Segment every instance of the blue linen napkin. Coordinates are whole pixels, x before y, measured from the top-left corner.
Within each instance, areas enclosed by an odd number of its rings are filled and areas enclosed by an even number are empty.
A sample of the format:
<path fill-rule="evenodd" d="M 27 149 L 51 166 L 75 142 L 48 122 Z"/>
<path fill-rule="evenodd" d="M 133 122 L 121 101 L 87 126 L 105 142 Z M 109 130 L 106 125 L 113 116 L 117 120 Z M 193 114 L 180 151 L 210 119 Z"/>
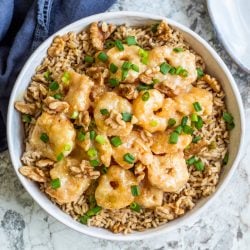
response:
<path fill-rule="evenodd" d="M 6 131 L 5 126 L 7 111 L 9 97 L 16 78 L 23 65 L 29 56 L 36 47 L 49 36 L 64 26 L 81 18 L 97 13 L 103 12 L 113 4 L 116 0 L 0 0 L 0 152 L 7 148 L 6 141 Z"/>

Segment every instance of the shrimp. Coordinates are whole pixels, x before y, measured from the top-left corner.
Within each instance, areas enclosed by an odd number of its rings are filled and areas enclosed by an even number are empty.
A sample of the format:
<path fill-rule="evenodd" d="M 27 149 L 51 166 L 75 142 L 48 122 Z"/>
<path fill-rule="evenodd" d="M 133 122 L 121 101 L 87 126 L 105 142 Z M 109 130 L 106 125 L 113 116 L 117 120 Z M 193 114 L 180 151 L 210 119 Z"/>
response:
<path fill-rule="evenodd" d="M 166 129 L 167 125 L 167 120 L 164 116 L 159 116 L 156 112 L 162 108 L 164 101 L 164 95 L 159 92 L 159 91 L 155 89 L 151 89 L 140 93 L 133 103 L 133 111 L 135 116 L 138 120 L 137 124 L 142 127 L 148 131 L 152 133 L 158 131 L 163 131 Z M 146 96 L 144 95 L 148 95 L 148 100 L 142 99 Z"/>
<path fill-rule="evenodd" d="M 113 147 L 113 157 L 116 162 L 122 167 L 126 169 L 132 168 L 135 162 L 140 161 L 144 164 L 146 165 L 151 163 L 153 159 L 153 156 L 150 149 L 142 140 L 139 135 L 137 131 L 132 131 L 128 136 L 124 136 L 120 137 L 123 144 L 117 147 Z M 135 158 L 133 163 L 131 164 L 125 161 L 124 159 L 124 155 L 128 153 L 130 154 Z"/>
<path fill-rule="evenodd" d="M 145 208 L 152 208 L 157 207 L 162 205 L 163 197 L 163 191 L 157 188 L 150 185 L 147 180 L 145 180 L 141 182 L 139 186 L 139 196 L 136 196 L 134 201 Z"/>
<path fill-rule="evenodd" d="M 107 92 L 100 97 L 95 104 L 94 111 L 94 116 L 95 122 L 99 131 L 109 136 L 116 135 L 128 135 L 131 131 L 133 126 L 131 121 L 127 121 L 127 122 L 122 119 L 122 114 L 132 114 L 132 107 L 129 101 L 119 96 L 113 92 Z M 108 113 L 107 115 L 103 115 L 101 112 L 102 109 L 107 109 Z"/>
<path fill-rule="evenodd" d="M 70 202 L 77 201 L 79 197 L 83 194 L 84 191 L 86 191 L 90 184 L 90 179 L 81 177 L 75 177 L 70 175 L 69 170 L 69 164 L 70 166 L 72 160 L 74 160 L 74 163 L 78 161 L 71 158 L 65 158 L 59 162 L 54 165 L 54 166 L 50 171 L 50 175 L 52 180 L 58 178 L 60 182 L 60 187 L 56 189 L 53 189 L 50 184 L 46 188 L 45 192 L 51 196 L 53 198 L 57 200 L 57 202 L 61 204 Z"/>
<path fill-rule="evenodd" d="M 37 120 L 36 124 L 31 136 L 30 142 L 32 146 L 42 153 L 42 156 L 46 157 L 52 160 L 56 160 L 58 155 L 63 154 L 61 155 L 65 156 L 69 155 L 73 148 L 74 148 L 76 135 L 73 124 L 69 121 L 67 117 L 63 114 L 52 115 L 45 112 L 44 111 L 40 117 Z M 45 137 L 46 141 L 42 140 L 42 136 Z"/>
<path fill-rule="evenodd" d="M 188 180 L 189 175 L 184 157 L 183 152 L 179 152 L 174 154 L 167 154 L 163 156 L 155 156 L 153 163 L 147 166 L 148 172 L 148 177 L 150 184 L 166 192 L 178 192 L 184 187 Z"/>
<path fill-rule="evenodd" d="M 71 117 L 72 116 L 74 112 L 84 111 L 88 109 L 90 104 L 89 96 L 91 91 L 91 89 L 94 85 L 94 83 L 89 77 L 84 74 L 79 74 L 73 71 L 69 71 L 69 80 L 70 78 L 69 85 L 69 90 L 67 94 L 64 99 L 64 101 L 68 102 L 69 106 L 70 105 L 68 113 L 69 117 Z"/>
<path fill-rule="evenodd" d="M 112 165 L 108 170 L 107 174 L 105 174 L 100 177 L 98 185 L 95 192 L 95 196 L 97 204 L 102 207 L 108 209 L 120 209 L 125 207 L 129 205 L 134 201 L 134 197 L 131 192 L 131 186 L 137 185 L 137 181 L 135 177 L 131 171 L 122 168 L 116 165 Z"/>
<path fill-rule="evenodd" d="M 110 64 L 115 64 L 118 68 L 117 72 L 112 75 L 111 78 L 115 78 L 127 83 L 134 83 L 134 82 L 142 72 L 146 69 L 146 65 L 144 65 L 141 61 L 140 54 L 139 56 L 140 47 L 133 45 L 131 46 L 123 45 L 124 49 L 123 51 L 120 51 L 115 47 L 111 49 L 107 52 L 109 59 Z M 123 81 L 122 72 L 122 66 L 124 62 L 128 62 L 137 66 L 138 66 L 138 72 L 132 69 L 128 70 L 128 74 Z"/>
<path fill-rule="evenodd" d="M 178 142 L 175 144 L 169 144 L 169 140 L 170 132 L 157 132 L 153 134 L 153 143 L 151 147 L 151 151 L 152 150 L 154 154 L 164 154 L 166 153 L 173 154 L 183 150 L 190 144 L 192 140 L 192 136 L 190 135 L 185 134 L 179 135 Z"/>

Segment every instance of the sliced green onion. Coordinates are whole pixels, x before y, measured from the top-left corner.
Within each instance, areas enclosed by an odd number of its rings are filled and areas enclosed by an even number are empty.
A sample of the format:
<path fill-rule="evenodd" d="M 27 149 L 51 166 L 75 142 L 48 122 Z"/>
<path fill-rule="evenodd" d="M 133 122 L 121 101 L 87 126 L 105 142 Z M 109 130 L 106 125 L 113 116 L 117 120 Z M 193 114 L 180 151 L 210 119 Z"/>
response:
<path fill-rule="evenodd" d="M 195 136 L 194 138 L 193 136 L 192 143 L 196 143 L 200 141 L 201 140 L 201 136 Z"/>
<path fill-rule="evenodd" d="M 175 75 L 176 73 L 176 68 L 172 67 L 169 71 L 169 72 L 171 75 Z"/>
<path fill-rule="evenodd" d="M 87 216 L 91 217 L 95 215 L 103 209 L 99 206 L 97 206 L 93 208 L 88 210 L 86 214 Z"/>
<path fill-rule="evenodd" d="M 215 149 L 216 149 L 217 145 L 216 141 L 212 141 L 208 146 L 208 147 L 210 150 Z"/>
<path fill-rule="evenodd" d="M 55 178 L 57 179 L 52 179 L 50 183 L 51 188 L 53 189 L 57 189 L 61 187 L 61 183 L 59 178 Z"/>
<path fill-rule="evenodd" d="M 198 112 L 202 110 L 202 108 L 199 102 L 195 102 L 194 101 L 193 106 L 196 112 Z"/>
<path fill-rule="evenodd" d="M 198 120 L 195 124 L 195 126 L 199 131 L 203 126 L 203 121 L 201 117 L 199 116 L 198 115 Z"/>
<path fill-rule="evenodd" d="M 159 23 L 156 23 L 152 25 L 151 30 L 153 33 L 156 33 L 159 25 Z"/>
<path fill-rule="evenodd" d="M 60 161 L 64 158 L 64 154 L 62 153 L 60 153 L 57 157 L 57 161 L 59 162 Z"/>
<path fill-rule="evenodd" d="M 70 75 L 69 72 L 64 72 L 62 78 L 61 79 L 63 83 L 68 84 L 69 84 L 70 79 Z"/>
<path fill-rule="evenodd" d="M 102 169 L 101 167 L 101 172 L 102 174 L 106 174 L 108 170 L 108 168 L 107 167 L 103 165 Z"/>
<path fill-rule="evenodd" d="M 104 52 L 100 52 L 97 57 L 100 61 L 105 62 L 108 60 L 108 57 L 106 53 Z"/>
<path fill-rule="evenodd" d="M 52 80 L 51 75 L 52 73 L 50 71 L 46 71 L 43 76 L 44 76 L 45 80 L 47 80 L 49 82 Z"/>
<path fill-rule="evenodd" d="M 80 131 L 79 131 L 77 135 L 77 139 L 80 141 L 84 141 L 86 137 L 86 134 L 84 132 Z"/>
<path fill-rule="evenodd" d="M 118 136 L 114 136 L 116 137 L 113 137 L 110 139 L 111 143 L 114 147 L 118 147 L 118 146 L 122 145 L 122 142 L 120 137 Z"/>
<path fill-rule="evenodd" d="M 55 81 L 52 81 L 49 85 L 49 89 L 53 91 L 57 90 L 59 88 L 59 84 Z"/>
<path fill-rule="evenodd" d="M 81 224 L 87 225 L 89 217 L 90 216 L 84 215 L 80 217 L 79 220 Z"/>
<path fill-rule="evenodd" d="M 45 143 L 47 143 L 49 140 L 49 136 L 45 133 L 41 133 L 40 137 L 40 141 L 41 140 Z"/>
<path fill-rule="evenodd" d="M 131 69 L 135 71 L 135 72 L 139 72 L 139 66 L 135 64 L 132 64 L 131 67 Z"/>
<path fill-rule="evenodd" d="M 160 80 L 158 79 L 153 78 L 155 79 L 152 80 L 154 85 L 155 84 L 156 84 L 160 82 Z"/>
<path fill-rule="evenodd" d="M 109 49 L 115 46 L 115 45 L 114 41 L 108 39 L 108 40 L 105 41 L 105 46 L 108 50 Z"/>
<path fill-rule="evenodd" d="M 149 126 L 155 127 L 159 124 L 158 123 L 156 120 L 152 120 L 152 122 L 151 120 L 149 124 L 151 125 Z"/>
<path fill-rule="evenodd" d="M 30 115 L 26 114 L 22 114 L 22 122 L 26 123 L 30 123 L 32 119 Z"/>
<path fill-rule="evenodd" d="M 95 141 L 102 145 L 106 143 L 106 141 L 105 137 L 101 135 L 97 135 L 95 139 Z"/>
<path fill-rule="evenodd" d="M 90 160 L 90 164 L 92 167 L 96 167 L 100 165 L 100 162 L 96 159 L 92 160 Z"/>
<path fill-rule="evenodd" d="M 197 161 L 195 156 L 194 156 L 190 157 L 190 158 L 186 160 L 186 164 L 190 166 L 191 165 L 192 165 Z"/>
<path fill-rule="evenodd" d="M 141 208 L 141 206 L 135 202 L 134 202 L 130 204 L 130 209 L 136 212 L 140 212 Z"/>
<path fill-rule="evenodd" d="M 233 129 L 235 127 L 235 123 L 233 122 L 231 123 L 227 123 L 227 128 L 229 131 Z"/>
<path fill-rule="evenodd" d="M 130 164 L 133 164 L 135 160 L 135 158 L 132 154 L 128 153 L 127 153 L 123 156 L 123 160 Z"/>
<path fill-rule="evenodd" d="M 188 116 L 184 116 L 181 121 L 181 125 L 183 126 L 187 125 L 188 120 Z"/>
<path fill-rule="evenodd" d="M 194 166 L 197 171 L 203 171 L 205 166 L 203 162 L 199 159 L 198 161 L 194 162 Z"/>
<path fill-rule="evenodd" d="M 169 141 L 169 144 L 177 144 L 179 135 L 177 132 L 172 132 L 170 135 L 169 139 L 168 143 Z"/>
<path fill-rule="evenodd" d="M 179 134 L 181 134 L 183 129 L 184 128 L 180 125 L 176 127 L 174 131 Z"/>
<path fill-rule="evenodd" d="M 84 57 L 84 61 L 88 63 L 93 63 L 94 62 L 94 58 L 91 56 L 87 55 Z"/>
<path fill-rule="evenodd" d="M 128 74 L 128 70 L 122 70 L 121 82 L 122 80 L 123 82 L 126 78 Z"/>
<path fill-rule="evenodd" d="M 226 152 L 226 153 L 222 161 L 223 165 L 226 165 L 228 163 L 229 157 L 229 152 Z"/>
<path fill-rule="evenodd" d="M 176 124 L 176 120 L 174 118 L 170 118 L 168 121 L 168 126 L 169 128 L 174 126 Z"/>
<path fill-rule="evenodd" d="M 117 72 L 118 68 L 115 64 L 111 63 L 109 69 L 110 67 L 110 71 L 114 74 Z"/>
<path fill-rule="evenodd" d="M 173 51 L 179 53 L 179 52 L 183 52 L 185 50 L 183 48 L 177 47 L 173 49 Z"/>
<path fill-rule="evenodd" d="M 131 185 L 131 192 L 133 196 L 139 196 L 140 192 L 139 191 L 139 187 L 137 185 L 133 185 L 132 187 Z"/>
<path fill-rule="evenodd" d="M 58 93 L 53 96 L 55 99 L 61 100 L 62 99 L 62 95 Z"/>
<path fill-rule="evenodd" d="M 178 75 L 182 76 L 183 77 L 187 77 L 188 75 L 188 71 L 186 69 L 182 69 Z"/>
<path fill-rule="evenodd" d="M 90 139 L 93 140 L 95 139 L 96 133 L 93 129 L 91 132 L 90 130 Z"/>
<path fill-rule="evenodd" d="M 181 73 L 184 69 L 180 66 L 176 68 L 176 72 L 174 72 L 178 75 L 182 74 Z"/>
<path fill-rule="evenodd" d="M 151 85 L 144 84 L 142 83 L 137 86 L 137 90 L 140 91 L 151 89 L 153 88 L 153 85 L 149 84 Z"/>
<path fill-rule="evenodd" d="M 204 73 L 202 69 L 200 68 L 196 68 L 197 74 L 199 79 L 200 78 L 205 75 L 204 74 Z"/>
<path fill-rule="evenodd" d="M 130 113 L 126 112 L 122 112 L 121 114 L 122 116 L 122 120 L 124 120 L 126 122 L 130 122 L 132 118 L 133 115 Z"/>
<path fill-rule="evenodd" d="M 119 51 L 123 51 L 124 49 L 124 47 L 121 41 L 122 40 L 115 40 L 114 43 L 116 47 L 117 47 Z"/>
<path fill-rule="evenodd" d="M 123 69 L 121 70 L 129 70 L 131 67 L 132 63 L 128 61 L 124 61 L 121 68 Z"/>
<path fill-rule="evenodd" d="M 187 125 L 184 125 L 183 127 L 183 131 L 185 134 L 189 134 L 192 135 L 194 131 L 195 130 L 191 127 Z"/>
<path fill-rule="evenodd" d="M 108 109 L 100 109 L 100 113 L 103 115 L 109 115 L 109 113 Z"/>
<path fill-rule="evenodd" d="M 97 150 L 95 148 L 91 148 L 87 151 L 87 155 L 92 159 L 96 157 L 97 157 Z"/>
<path fill-rule="evenodd" d="M 78 111 L 74 111 L 71 116 L 71 119 L 77 119 L 77 118 L 79 114 L 79 112 Z"/>
<path fill-rule="evenodd" d="M 234 119 L 232 115 L 231 114 L 227 112 L 223 112 L 223 117 L 224 121 L 228 123 L 232 123 Z"/>
<path fill-rule="evenodd" d="M 141 97 L 143 101 L 148 101 L 150 97 L 150 95 L 148 91 L 147 91 L 143 93 L 142 97 Z"/>
<path fill-rule="evenodd" d="M 192 115 L 191 113 L 190 120 L 193 122 L 197 122 L 198 120 L 198 115 L 194 113 Z"/>
<path fill-rule="evenodd" d="M 71 149 L 71 145 L 67 144 L 64 146 L 64 151 L 70 151 Z"/>
<path fill-rule="evenodd" d="M 115 87 L 119 85 L 119 80 L 115 78 L 110 78 L 109 80 L 109 84 L 111 87 Z"/>
<path fill-rule="evenodd" d="M 91 195 L 93 194 L 89 195 L 88 200 L 90 210 L 91 209 L 95 207 L 96 207 L 97 204 L 96 203 L 95 195 Z"/>
<path fill-rule="evenodd" d="M 170 65 L 165 62 L 163 62 L 160 66 L 160 72 L 164 75 L 165 75 L 170 71 L 171 67 Z"/>
<path fill-rule="evenodd" d="M 129 36 L 126 38 L 126 42 L 129 46 L 132 45 L 136 45 L 137 43 L 135 37 L 136 36 Z"/>
<path fill-rule="evenodd" d="M 146 65 L 148 64 L 148 59 L 149 55 L 148 51 L 145 50 L 141 48 L 139 50 L 139 55 L 141 59 L 141 62 Z"/>

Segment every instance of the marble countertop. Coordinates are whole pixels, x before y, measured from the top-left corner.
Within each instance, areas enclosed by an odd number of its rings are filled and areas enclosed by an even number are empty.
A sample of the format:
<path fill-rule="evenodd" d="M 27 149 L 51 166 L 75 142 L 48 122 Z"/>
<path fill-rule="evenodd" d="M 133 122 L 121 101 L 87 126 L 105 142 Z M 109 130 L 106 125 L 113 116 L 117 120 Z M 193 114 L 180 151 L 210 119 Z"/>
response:
<path fill-rule="evenodd" d="M 78 249 L 140 249 L 147 250 L 152 249 L 156 250 L 171 249 L 214 249 L 218 250 L 237 249 L 243 250 L 249 249 L 250 241 L 250 170 L 249 166 L 250 158 L 250 134 L 247 130 L 246 139 L 246 151 L 241 162 L 225 190 L 214 202 L 209 208 L 204 211 L 194 224 L 193 226 L 184 226 L 167 234 L 147 240 L 132 242 L 115 242 L 95 239 L 76 232 L 68 228 L 51 217 L 38 206 L 24 189 L 15 175 L 10 162 L 8 152 L 0 153 L 0 250 L 12 249 L 17 250 L 30 249 L 41 250 L 56 249 L 63 250 L 69 249 L 73 250 Z M 119 0 L 112 6 L 109 11 L 120 11 L 125 10 L 146 12 L 157 14 L 171 18 L 189 27 L 203 37 L 216 50 L 226 63 L 233 74 L 240 90 L 244 103 L 247 120 L 247 127 L 250 127 L 250 75 L 243 72 L 230 58 L 217 39 L 207 12 L 205 0 L 156 0 L 152 1 L 142 0 Z"/>

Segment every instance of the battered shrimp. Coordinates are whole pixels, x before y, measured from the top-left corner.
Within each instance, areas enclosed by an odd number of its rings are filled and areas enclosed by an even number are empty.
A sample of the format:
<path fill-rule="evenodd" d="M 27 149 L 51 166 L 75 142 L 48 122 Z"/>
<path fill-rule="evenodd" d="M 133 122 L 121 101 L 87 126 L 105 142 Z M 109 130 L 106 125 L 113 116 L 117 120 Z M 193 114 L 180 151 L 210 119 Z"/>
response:
<path fill-rule="evenodd" d="M 95 104 L 94 111 L 94 117 L 98 130 L 105 134 L 109 136 L 116 135 L 128 135 L 131 131 L 133 126 L 131 121 L 127 121 L 127 122 L 122 119 L 122 114 L 125 113 L 132 114 L 132 107 L 129 101 L 126 100 L 126 99 L 119 96 L 116 93 L 112 92 L 107 92 L 100 97 Z M 107 109 L 108 113 L 107 115 L 103 115 L 101 112 L 102 109 Z"/>
<path fill-rule="evenodd" d="M 141 72 L 142 72 L 146 69 L 146 65 L 144 65 L 141 61 L 140 54 L 139 56 L 140 47 L 134 45 L 130 46 L 124 45 L 124 50 L 120 51 L 115 47 L 111 49 L 107 52 L 109 59 L 110 64 L 115 64 L 118 68 L 117 72 L 110 77 L 115 78 L 121 80 L 124 82 L 128 83 L 132 83 L 137 79 Z M 138 66 L 138 70 L 136 71 L 132 69 L 129 69 L 127 75 L 123 81 L 122 76 L 122 66 L 124 62 L 129 62 L 134 65 Z"/>
<path fill-rule="evenodd" d="M 185 134 L 179 135 L 178 142 L 175 144 L 169 144 L 169 142 L 170 132 L 158 132 L 153 134 L 153 143 L 151 147 L 151 150 L 156 154 L 166 154 L 164 153 L 173 154 L 183 150 L 190 144 L 192 140 L 192 136 L 190 135 Z"/>
<path fill-rule="evenodd" d="M 148 178 L 150 183 L 154 186 L 166 192 L 178 192 L 184 187 L 188 180 L 189 176 L 183 153 L 179 152 L 174 154 L 167 154 L 163 156 L 155 156 L 153 163 L 147 166 L 148 172 Z"/>
<path fill-rule="evenodd" d="M 175 68 L 182 67 L 182 69 L 186 70 L 187 75 L 183 76 L 176 74 L 172 74 L 168 73 L 164 74 L 161 72 L 149 73 L 148 76 L 158 80 L 170 89 L 173 93 L 177 95 L 184 91 L 188 91 L 192 84 L 196 80 L 197 76 L 195 59 L 195 55 L 188 51 L 175 52 L 173 47 L 165 46 L 160 47 L 153 48 L 149 53 L 149 60 L 148 66 L 152 68 L 159 66 L 167 60 L 168 64 Z M 147 71 L 146 74 L 147 76 Z"/>
<path fill-rule="evenodd" d="M 134 197 L 131 192 L 131 186 L 137 185 L 136 179 L 132 172 L 124 169 L 116 165 L 112 165 L 108 170 L 107 174 L 102 175 L 99 180 L 99 183 L 96 189 L 95 194 L 96 201 L 98 205 L 104 208 L 109 209 L 118 209 L 123 208 L 129 205 L 134 201 Z"/>
<path fill-rule="evenodd" d="M 123 144 L 117 147 L 113 147 L 113 157 L 116 162 L 122 167 L 126 169 L 132 168 L 135 162 L 139 160 L 144 164 L 146 165 L 151 163 L 153 159 L 153 156 L 149 147 L 141 140 L 139 135 L 138 132 L 132 131 L 128 136 L 124 136 L 120 137 Z M 124 155 L 128 153 L 130 154 L 135 158 L 133 163 L 131 164 L 125 161 L 124 159 Z"/>
<path fill-rule="evenodd" d="M 91 90 L 91 89 L 94 85 L 94 83 L 89 77 L 84 74 L 79 74 L 73 71 L 69 71 L 69 90 L 67 94 L 64 99 L 65 101 L 69 103 L 70 107 L 68 113 L 70 118 L 74 112 L 84 111 L 88 109 L 89 107 L 90 102 L 89 97 Z"/>
<path fill-rule="evenodd" d="M 30 142 L 32 146 L 42 153 L 43 156 L 48 158 L 52 160 L 57 160 L 58 155 L 62 154 L 64 156 L 68 156 L 74 147 L 75 143 L 75 137 L 76 135 L 73 124 L 69 121 L 65 115 L 63 114 L 52 115 L 45 112 L 37 119 L 36 124 L 31 136 Z"/>
<path fill-rule="evenodd" d="M 133 111 L 135 116 L 138 120 L 138 125 L 139 125 L 148 131 L 152 133 L 158 131 L 163 131 L 166 129 L 167 125 L 167 120 L 164 116 L 159 116 L 156 112 L 160 109 L 162 108 L 164 101 L 164 95 L 159 92 L 159 91 L 155 89 L 145 91 L 141 92 L 140 93 L 133 103 Z M 148 96 L 148 100 L 143 99 L 144 98 L 146 94 Z"/>
<path fill-rule="evenodd" d="M 84 191 L 86 191 L 90 184 L 90 179 L 85 178 L 81 177 L 74 177 L 69 174 L 69 166 L 71 163 L 72 159 L 70 158 L 66 158 L 61 161 L 55 164 L 53 169 L 50 171 L 50 175 L 52 180 L 58 178 L 60 182 L 60 187 L 54 190 L 50 184 L 46 187 L 46 193 L 50 195 L 52 197 L 57 200 L 57 202 L 61 204 L 70 202 L 77 201 L 79 197 L 83 194 Z"/>
<path fill-rule="evenodd" d="M 145 180 L 139 184 L 139 196 L 136 196 L 134 201 L 145 208 L 152 208 L 163 205 L 162 204 L 163 198 L 163 191 L 150 185 L 150 183 L 146 180 Z"/>

